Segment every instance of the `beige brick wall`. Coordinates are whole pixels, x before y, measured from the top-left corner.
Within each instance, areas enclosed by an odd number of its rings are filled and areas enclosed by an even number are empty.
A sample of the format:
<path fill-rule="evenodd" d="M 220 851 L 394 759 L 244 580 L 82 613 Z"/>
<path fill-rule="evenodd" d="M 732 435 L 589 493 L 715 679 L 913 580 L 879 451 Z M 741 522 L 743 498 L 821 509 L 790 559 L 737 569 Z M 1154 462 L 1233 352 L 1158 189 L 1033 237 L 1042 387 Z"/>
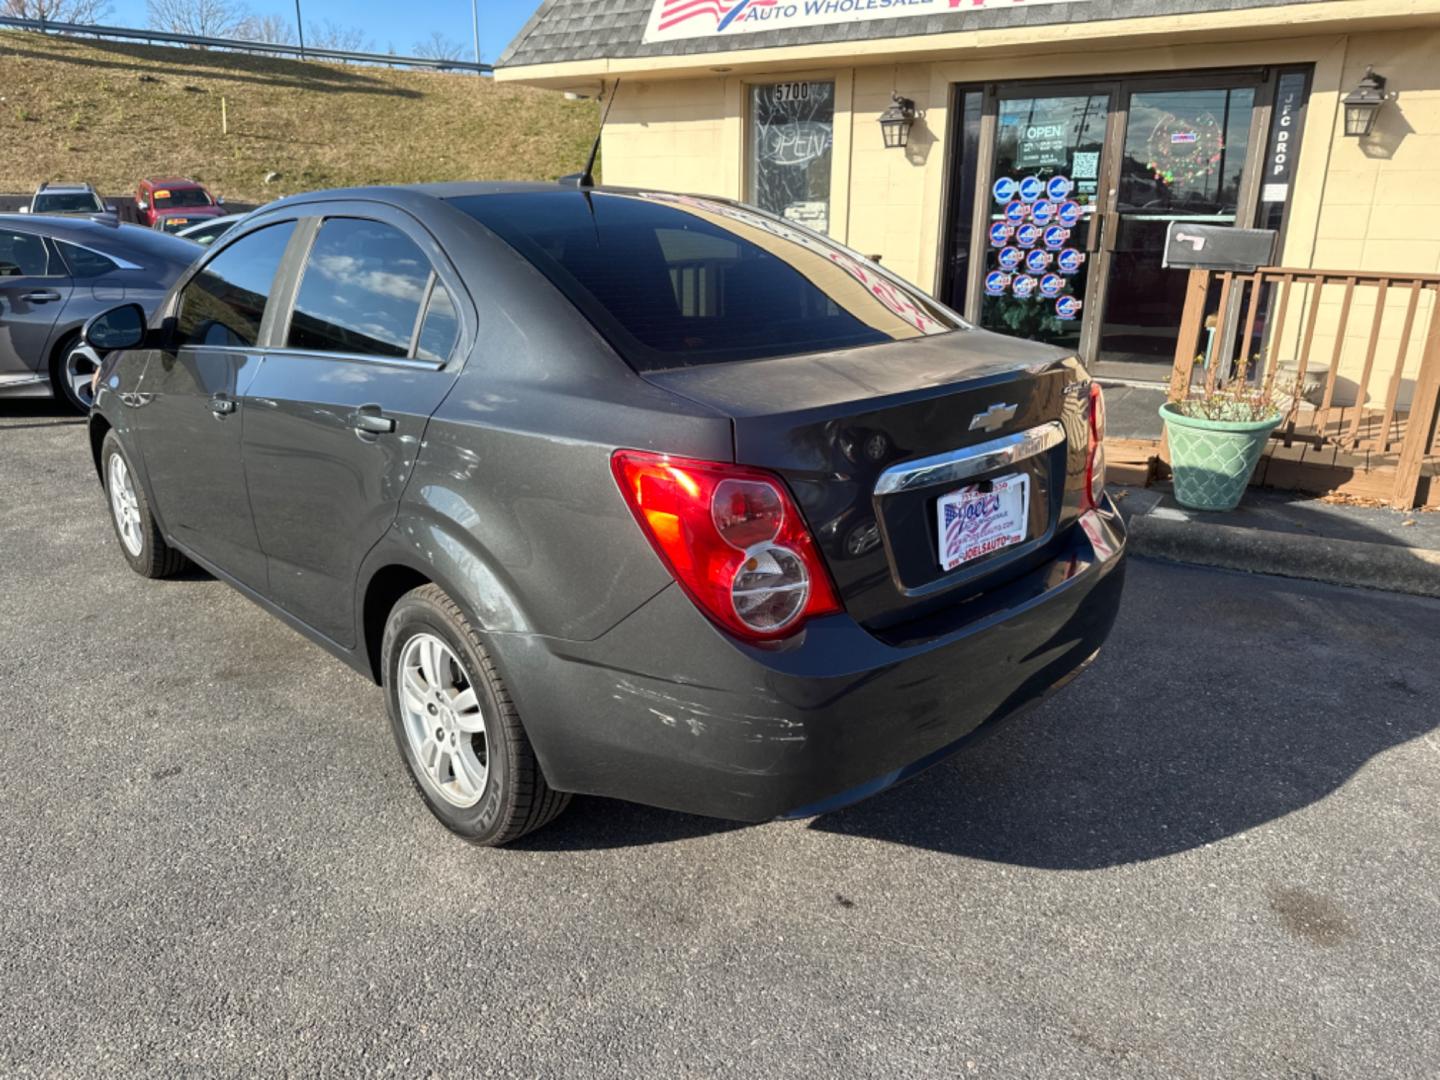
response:
<path fill-rule="evenodd" d="M 1286 252 L 1287 259 L 1303 259 L 1302 265 L 1378 271 L 1440 272 L 1440 30 L 1355 35 L 1348 38 L 1336 93 L 1320 92 L 1313 101 L 1305 137 L 1328 145 L 1328 167 L 1321 178 L 1320 212 L 1312 234 L 1292 229 Z M 1336 98 L 1355 86 L 1370 63 L 1387 78 L 1395 97 L 1378 115 L 1375 134 L 1364 141 L 1344 136 Z M 1303 183 L 1314 184 L 1318 178 L 1302 177 Z"/>
<path fill-rule="evenodd" d="M 703 78 L 657 82 L 622 82 L 609 117 L 603 140 L 602 177 L 608 183 L 731 197 L 740 196 L 741 127 L 737 84 L 717 75 Z"/>
<path fill-rule="evenodd" d="M 1395 273 L 1440 273 L 1440 31 L 1420 29 L 1403 32 L 1351 35 L 1343 41 L 1343 58 L 1329 79 L 1317 78 L 1307 118 L 1304 169 L 1299 180 L 1309 211 L 1292 215 L 1282 262 L 1293 266 Z M 1432 304 L 1430 294 L 1421 295 L 1403 356 L 1399 356 L 1410 299 L 1409 287 L 1390 288 L 1380 322 L 1376 357 L 1364 397 L 1371 407 L 1384 404 L 1398 358 L 1402 367 L 1397 396 L 1400 407 L 1407 405 L 1419 364 Z M 1372 287 L 1356 287 L 1339 355 L 1336 402 L 1354 404 L 1376 316 L 1377 291 Z M 1356 85 L 1369 64 L 1386 77 L 1394 97 L 1378 115 L 1375 133 L 1365 140 L 1344 136 L 1340 99 Z M 1344 286 L 1332 283 L 1323 292 L 1306 364 L 1327 369 L 1333 364 Z M 1270 344 L 1281 359 L 1293 363 L 1303 348 L 1312 288 L 1294 289 L 1283 333 Z"/>

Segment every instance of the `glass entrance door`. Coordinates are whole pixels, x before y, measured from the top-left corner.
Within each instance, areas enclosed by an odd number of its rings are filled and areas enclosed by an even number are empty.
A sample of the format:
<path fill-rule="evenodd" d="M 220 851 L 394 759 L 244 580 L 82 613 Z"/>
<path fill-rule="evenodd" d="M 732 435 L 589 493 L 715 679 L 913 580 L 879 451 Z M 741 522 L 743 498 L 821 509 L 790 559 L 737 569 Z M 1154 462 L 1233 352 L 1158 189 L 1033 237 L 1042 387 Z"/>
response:
<path fill-rule="evenodd" d="M 978 116 L 960 128 L 973 140 L 967 184 L 974 200 L 949 242 L 966 244 L 970 257 L 948 263 L 965 273 L 946 279 L 947 296 L 984 328 L 1074 350 L 1090 368 L 1107 377 L 1165 381 L 1174 354 L 1187 274 L 1162 268 L 1166 230 L 1172 221 L 1245 226 L 1253 220 L 1258 187 L 1247 171 L 1266 104 L 1264 74 L 1254 70 L 1208 75 L 1138 77 L 1067 84 L 1002 84 L 985 89 L 985 104 L 977 104 Z"/>
<path fill-rule="evenodd" d="M 1105 137 L 1113 93 L 1107 90 L 1034 96 L 1005 96 L 998 102 L 991 183 L 978 194 L 990 201 L 985 231 L 978 241 L 985 245 L 986 257 L 981 262 L 979 321 L 986 329 L 1080 350 L 1083 316 L 1091 291 L 1091 261 L 1100 196 Z"/>
<path fill-rule="evenodd" d="M 1107 286 L 1095 357 L 1099 371 L 1113 376 L 1160 380 L 1172 362 L 1188 274 L 1161 268 L 1167 230 L 1172 221 L 1234 226 L 1242 206 L 1242 185 L 1248 153 L 1256 93 L 1254 86 L 1130 89 L 1124 94 L 1123 143 L 1103 244 Z"/>

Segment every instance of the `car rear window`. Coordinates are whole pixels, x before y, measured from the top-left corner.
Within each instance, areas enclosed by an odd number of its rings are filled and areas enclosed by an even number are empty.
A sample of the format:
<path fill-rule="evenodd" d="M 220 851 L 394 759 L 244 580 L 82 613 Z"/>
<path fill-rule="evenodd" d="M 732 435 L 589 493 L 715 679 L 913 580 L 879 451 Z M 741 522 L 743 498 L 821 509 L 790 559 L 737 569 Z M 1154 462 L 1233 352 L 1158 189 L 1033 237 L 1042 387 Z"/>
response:
<path fill-rule="evenodd" d="M 540 271 L 585 314 L 636 369 L 651 370 L 848 348 L 951 331 L 962 325 L 956 316 L 914 289 L 881 272 L 875 264 L 811 232 L 746 207 L 690 196 L 582 191 L 558 187 L 554 190 L 458 197 L 450 201 L 499 236 Z"/>

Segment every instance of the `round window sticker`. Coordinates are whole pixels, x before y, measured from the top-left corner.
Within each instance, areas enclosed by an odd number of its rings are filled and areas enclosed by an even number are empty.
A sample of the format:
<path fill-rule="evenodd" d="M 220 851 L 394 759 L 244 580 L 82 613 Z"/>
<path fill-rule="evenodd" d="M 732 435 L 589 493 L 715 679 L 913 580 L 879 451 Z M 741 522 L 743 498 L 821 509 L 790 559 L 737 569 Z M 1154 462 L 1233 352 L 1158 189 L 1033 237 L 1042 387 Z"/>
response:
<path fill-rule="evenodd" d="M 1002 271 L 997 270 L 987 273 L 985 280 L 985 290 L 987 295 L 996 296 L 1003 295 L 1011 283 L 1011 275 Z"/>
<path fill-rule="evenodd" d="M 1061 203 L 1056 210 L 1056 219 L 1057 223 L 1068 228 L 1077 224 L 1082 217 L 1082 208 L 1080 204 L 1072 200 L 1068 200 Z"/>
<path fill-rule="evenodd" d="M 1026 299 L 1033 295 L 1037 283 L 1035 278 L 1027 274 L 1022 274 L 1013 279 L 1011 288 L 1013 293 L 1017 298 Z"/>
<path fill-rule="evenodd" d="M 1063 175 L 1056 175 L 1049 180 L 1046 186 L 1046 192 L 1050 199 L 1058 201 L 1066 198 L 1074 188 L 1073 182 L 1067 177 Z"/>
<path fill-rule="evenodd" d="M 1039 199 L 1044 190 L 1044 186 L 1037 176 L 1026 176 L 1019 181 L 1017 191 L 1019 199 L 1027 203 L 1032 203 Z"/>
<path fill-rule="evenodd" d="M 997 202 L 1004 203 L 1009 201 L 1015 197 L 1017 185 L 1013 177 L 1003 176 L 995 180 L 992 190 L 994 198 Z"/>
<path fill-rule="evenodd" d="M 1033 205 L 1031 213 L 1031 219 L 1036 225 L 1046 226 L 1054 219 L 1056 207 L 1053 202 L 1041 200 Z"/>
<path fill-rule="evenodd" d="M 1020 249 L 1012 246 L 1008 246 L 999 250 L 997 257 L 998 264 L 1002 270 L 1012 270 L 1018 267 L 1023 260 L 1024 254 Z"/>
<path fill-rule="evenodd" d="M 1073 320 L 1077 318 L 1083 303 L 1075 296 L 1067 295 L 1057 298 L 1055 305 L 1056 316 L 1062 320 Z"/>
<path fill-rule="evenodd" d="M 1077 250 L 1072 248 L 1066 248 L 1059 252 L 1057 261 L 1058 269 L 1061 274 L 1075 274 L 1085 262 L 1085 256 Z"/>
<path fill-rule="evenodd" d="M 1070 230 L 1061 226 L 1055 225 L 1044 229 L 1043 244 L 1048 250 L 1057 250 L 1063 247 L 1070 236 Z"/>
<path fill-rule="evenodd" d="M 1013 224 L 1019 224 L 1025 221 L 1029 211 L 1029 207 L 1023 202 L 1016 200 L 1007 204 L 1004 211 L 1006 220 Z"/>
<path fill-rule="evenodd" d="M 1021 248 L 1031 248 L 1038 242 L 1041 236 L 1041 229 L 1033 224 L 1027 223 L 1018 227 L 1015 231 L 1015 241 Z"/>
<path fill-rule="evenodd" d="M 1047 273 L 1039 280 L 1039 290 L 1042 296 L 1052 298 L 1058 296 L 1065 286 L 1065 279 L 1056 273 Z"/>
<path fill-rule="evenodd" d="M 989 230 L 989 239 L 992 247 L 1003 247 L 1008 241 L 1012 232 L 1012 226 L 1002 221 L 993 223 Z"/>
<path fill-rule="evenodd" d="M 1027 252 L 1025 263 L 1027 270 L 1037 274 L 1045 271 L 1051 262 L 1052 256 L 1050 252 L 1038 248 Z"/>

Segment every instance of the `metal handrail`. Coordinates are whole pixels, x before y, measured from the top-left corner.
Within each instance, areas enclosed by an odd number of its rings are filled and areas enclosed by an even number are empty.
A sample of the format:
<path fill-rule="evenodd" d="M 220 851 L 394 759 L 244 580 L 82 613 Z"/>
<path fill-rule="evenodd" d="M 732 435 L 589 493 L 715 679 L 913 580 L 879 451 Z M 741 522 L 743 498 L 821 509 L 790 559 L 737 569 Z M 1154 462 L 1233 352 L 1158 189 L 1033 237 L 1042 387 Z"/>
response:
<path fill-rule="evenodd" d="M 414 67 L 445 71 L 461 71 L 490 74 L 494 65 L 467 61 L 390 55 L 267 42 L 205 36 L 148 29 L 138 29 L 0 16 L 0 27 L 46 32 L 204 47 L 264 55 L 293 56 L 302 59 L 321 59 L 382 65 Z"/>

